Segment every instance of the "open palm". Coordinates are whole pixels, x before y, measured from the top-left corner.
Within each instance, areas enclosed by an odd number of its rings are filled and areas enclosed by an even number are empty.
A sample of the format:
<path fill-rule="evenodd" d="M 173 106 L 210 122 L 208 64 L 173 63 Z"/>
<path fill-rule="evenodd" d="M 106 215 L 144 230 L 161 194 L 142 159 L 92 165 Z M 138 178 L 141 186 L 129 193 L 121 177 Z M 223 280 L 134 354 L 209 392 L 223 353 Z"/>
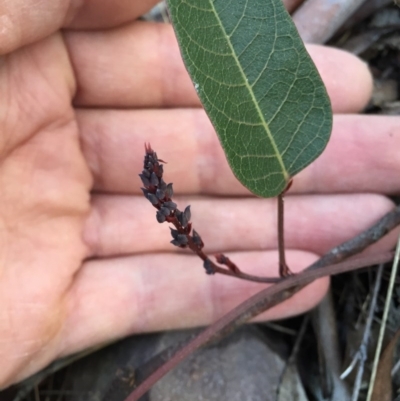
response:
<path fill-rule="evenodd" d="M 32 374 L 57 357 L 132 333 L 207 324 L 260 289 L 260 285 L 223 277 L 209 277 L 204 274 L 200 261 L 190 254 L 177 252 L 169 244 L 169 230 L 156 224 L 154 211 L 140 195 L 139 178 L 145 142 L 149 140 L 162 159 L 167 160 L 165 178 L 173 183 L 180 206 L 191 203 L 194 226 L 201 233 L 209 253 L 225 252 L 246 271 L 263 275 L 277 274 L 275 201 L 255 199 L 236 181 L 229 169 L 212 128 L 200 105 L 182 64 L 171 26 L 133 21 L 156 1 L 130 1 L 100 2 L 83 2 L 78 10 L 67 0 L 47 1 L 30 0 L 31 8 L 18 10 L 17 2 L 8 2 L 9 27 L 1 33 L 0 96 L 0 388 Z M 400 140 L 398 118 L 365 117 L 349 114 L 364 107 L 371 89 L 371 80 L 364 65 L 351 56 L 335 50 L 314 46 L 309 49 L 326 83 L 336 113 L 333 138 L 325 154 L 297 178 L 287 202 L 287 232 L 288 262 L 294 271 L 303 269 L 320 254 L 363 230 L 393 206 L 382 194 L 399 192 L 400 159 L 396 154 Z M 300 313 L 314 306 L 324 294 L 329 280 L 320 280 L 260 318 L 277 318 Z M 379 246 L 385 250 L 393 244 L 393 238 L 387 238 Z"/>

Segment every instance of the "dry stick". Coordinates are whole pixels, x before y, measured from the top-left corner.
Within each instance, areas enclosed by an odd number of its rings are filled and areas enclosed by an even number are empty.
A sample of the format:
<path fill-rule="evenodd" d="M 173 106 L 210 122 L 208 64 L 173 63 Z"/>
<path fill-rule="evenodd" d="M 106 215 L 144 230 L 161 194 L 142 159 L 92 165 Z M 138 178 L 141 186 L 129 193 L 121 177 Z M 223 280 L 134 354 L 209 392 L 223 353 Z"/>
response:
<path fill-rule="evenodd" d="M 359 366 L 356 377 L 353 389 L 353 392 L 351 400 L 356 401 L 358 400 L 359 393 L 361 386 L 362 379 L 364 371 L 365 363 L 367 359 L 367 348 L 370 336 L 371 329 L 377 301 L 383 273 L 384 265 L 380 264 L 378 269 L 371 301 L 367 320 L 361 344 L 354 358 L 355 361 L 359 361 Z M 353 363 L 349 367 L 341 376 L 342 380 L 351 372 Z"/>
<path fill-rule="evenodd" d="M 320 379 L 322 393 L 325 397 L 334 400 L 349 401 L 350 397 L 347 386 L 340 378 L 341 365 L 338 335 L 335 312 L 333 303 L 332 290 L 330 289 L 318 306 L 311 313 L 313 317 L 313 325 L 316 336 L 319 360 Z"/>
<path fill-rule="evenodd" d="M 303 319 L 302 323 L 299 330 L 297 334 L 296 340 L 290 354 L 289 358 L 287 359 L 286 368 L 291 364 L 294 364 L 299 353 L 301 344 L 305 336 L 307 327 L 310 321 L 310 314 L 306 314 Z"/>
<path fill-rule="evenodd" d="M 389 212 L 375 224 L 368 229 L 352 239 L 334 248 L 309 267 L 309 269 L 314 269 L 334 264 L 357 254 L 361 252 L 365 249 L 379 240 L 400 224 L 400 205 L 390 212 Z"/>
<path fill-rule="evenodd" d="M 272 286 L 261 291 L 244 302 L 207 328 L 202 332 L 184 348 L 179 350 L 162 366 L 142 382 L 130 396 L 124 401 L 136 401 L 149 390 L 152 385 L 193 352 L 210 341 L 214 341 L 216 336 L 225 335 L 255 316 L 276 305 L 288 299 L 307 285 L 319 278 L 329 275 L 334 275 L 375 264 L 385 263 L 389 261 L 393 258 L 393 252 L 387 252 L 378 255 L 349 260 L 334 265 L 319 269 L 309 269 L 299 274 L 291 276 Z"/>
<path fill-rule="evenodd" d="M 373 395 L 378 365 L 381 353 L 382 346 L 384 334 L 386 330 L 386 324 L 389 312 L 395 281 L 397 274 L 400 258 L 400 235 L 398 240 L 390 278 L 389 285 L 387 291 L 384 310 L 383 314 L 376 348 L 375 353 L 369 386 L 366 400 L 370 401 Z"/>
<path fill-rule="evenodd" d="M 356 237 L 334 248 L 310 266 L 303 272 L 286 278 L 280 282 L 256 294 L 225 315 L 216 322 L 207 328 L 188 344 L 176 351 L 166 363 L 147 377 L 125 401 L 136 401 L 149 390 L 151 386 L 189 355 L 208 342 L 224 335 L 255 316 L 289 298 L 316 279 L 328 275 L 333 275 L 371 265 L 384 263 L 392 259 L 393 253 L 389 253 L 349 260 L 339 264 L 339 262 L 362 251 L 383 237 L 400 223 L 400 206 L 397 206 L 394 210 L 388 213 L 374 225 Z"/>
<path fill-rule="evenodd" d="M 398 360 L 395 364 L 391 372 L 391 373 L 392 378 L 397 372 L 400 368 L 400 360 Z"/>
<path fill-rule="evenodd" d="M 300 347 L 305 335 L 307 327 L 310 321 L 310 314 L 306 314 L 304 317 L 302 322 L 300 328 L 296 334 L 297 336 L 289 357 L 287 360 L 286 365 L 283 372 L 281 376 L 281 382 L 290 365 L 294 364 L 296 360 L 298 354 L 300 350 Z M 278 393 L 280 391 L 279 387 L 278 389 Z"/>
<path fill-rule="evenodd" d="M 310 43 L 324 43 L 332 37 L 341 26 L 365 0 L 339 0 L 328 2 L 325 0 L 308 0 L 300 7 L 296 11 L 293 16 L 293 20 L 303 41 Z"/>
<path fill-rule="evenodd" d="M 291 376 L 292 372 L 291 373 L 290 369 L 293 365 L 297 370 L 296 361 L 297 357 L 300 350 L 300 347 L 303 341 L 310 319 L 310 314 L 306 314 L 303 319 L 301 326 L 297 333 L 296 339 L 292 349 L 289 357 L 286 362 L 286 364 L 281 375 L 279 379 L 279 384 L 276 390 L 277 394 L 275 399 L 280 401 L 282 392 L 285 387 L 285 383 L 286 375 Z M 284 394 L 282 398 L 286 398 Z"/>

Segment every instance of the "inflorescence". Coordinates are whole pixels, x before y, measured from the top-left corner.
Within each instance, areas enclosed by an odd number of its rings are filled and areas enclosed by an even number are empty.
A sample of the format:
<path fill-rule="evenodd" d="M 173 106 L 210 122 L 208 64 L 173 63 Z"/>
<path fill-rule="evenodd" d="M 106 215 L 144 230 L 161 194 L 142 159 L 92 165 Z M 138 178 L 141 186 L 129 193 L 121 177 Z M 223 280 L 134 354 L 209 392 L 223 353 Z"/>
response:
<path fill-rule="evenodd" d="M 227 257 L 223 254 L 215 255 L 217 263 L 226 267 L 222 267 L 211 261 L 203 251 L 204 244 L 200 236 L 192 227 L 190 206 L 188 206 L 182 211 L 179 210 L 176 203 L 172 199 L 174 193 L 172 183 L 166 184 L 163 178 L 163 163 L 167 163 L 158 158 L 156 152 L 151 148 L 150 144 L 146 144 L 143 171 L 139 176 L 143 184 L 143 188 L 141 188 L 146 199 L 157 209 L 156 218 L 159 223 L 171 223 L 175 228 L 170 228 L 172 238 L 171 243 L 180 248 L 189 248 L 203 260 L 203 265 L 207 274 L 219 273 L 247 280 L 268 283 L 278 282 L 279 278 L 260 277 L 242 273 L 238 267 Z"/>
<path fill-rule="evenodd" d="M 145 144 L 144 170 L 139 175 L 144 186 L 142 189 L 144 195 L 157 210 L 156 214 L 156 218 L 159 223 L 169 222 L 173 224 L 176 229 L 170 228 L 172 238 L 171 243 L 176 246 L 181 248 L 185 248 L 189 247 L 199 253 L 205 245 L 200 236 L 194 229 L 192 230 L 190 205 L 186 207 L 183 212 L 178 209 L 176 203 L 172 202 L 173 192 L 173 183 L 166 184 L 163 178 L 163 160 L 159 159 L 149 144 Z M 204 266 L 208 274 L 213 274 L 214 272 L 208 258 L 202 258 L 204 261 Z"/>

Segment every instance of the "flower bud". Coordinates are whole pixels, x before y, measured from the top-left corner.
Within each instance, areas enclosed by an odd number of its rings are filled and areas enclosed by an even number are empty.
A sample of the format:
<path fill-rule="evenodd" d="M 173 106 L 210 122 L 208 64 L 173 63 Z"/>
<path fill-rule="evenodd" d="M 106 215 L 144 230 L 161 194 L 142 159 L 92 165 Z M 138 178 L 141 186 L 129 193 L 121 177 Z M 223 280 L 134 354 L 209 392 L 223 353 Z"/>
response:
<path fill-rule="evenodd" d="M 176 203 L 175 203 L 171 201 L 168 201 L 163 203 L 163 206 L 166 207 L 172 211 L 176 209 L 177 206 Z"/>
<path fill-rule="evenodd" d="M 173 197 L 173 184 L 171 183 L 169 183 L 166 188 L 166 197 L 170 199 Z"/>
<path fill-rule="evenodd" d="M 182 227 L 184 228 L 188 225 L 191 213 L 190 212 L 190 206 L 187 206 L 182 214 L 182 212 L 180 212 L 176 211 L 176 215 Z"/>
<path fill-rule="evenodd" d="M 204 244 L 199 234 L 193 229 L 192 239 L 196 246 L 197 245 L 201 250 L 204 246 Z"/>
<path fill-rule="evenodd" d="M 161 207 L 160 212 L 166 216 L 166 217 L 170 215 L 170 211 L 169 209 L 165 207 Z"/>
<path fill-rule="evenodd" d="M 180 247 L 184 247 L 187 245 L 188 241 L 187 236 L 183 234 L 179 234 L 179 232 L 174 239 L 170 241 L 170 243 L 176 246 Z"/>
<path fill-rule="evenodd" d="M 166 221 L 166 217 L 161 211 L 157 211 L 156 216 L 157 221 L 160 223 L 162 223 Z"/>
<path fill-rule="evenodd" d="M 148 187 L 150 185 L 150 181 L 149 180 L 144 174 L 139 174 L 139 178 L 140 177 L 142 182 L 145 187 Z"/>
<path fill-rule="evenodd" d="M 148 200 L 154 205 L 157 205 L 159 203 L 159 199 L 152 193 L 148 193 L 147 196 Z"/>
<path fill-rule="evenodd" d="M 180 234 L 177 236 L 177 240 L 180 244 L 181 245 L 186 245 L 188 243 L 188 239 L 186 235 L 184 234 Z"/>
<path fill-rule="evenodd" d="M 215 255 L 217 262 L 220 264 L 226 265 L 228 261 L 228 258 L 223 254 L 219 254 Z"/>
<path fill-rule="evenodd" d="M 191 217 L 190 205 L 186 207 L 183 213 L 185 217 L 185 218 L 187 221 L 188 222 L 190 221 Z"/>
<path fill-rule="evenodd" d="M 150 179 L 150 183 L 154 186 L 158 186 L 159 182 L 159 180 L 156 174 L 153 172 L 151 175 Z"/>
<path fill-rule="evenodd" d="M 161 200 L 162 199 L 165 197 L 165 192 L 162 190 L 158 188 L 156 191 L 156 197 Z"/>
<path fill-rule="evenodd" d="M 207 258 L 208 259 L 204 260 L 203 267 L 205 268 L 206 272 L 206 273 L 210 275 L 215 274 L 215 272 L 213 268 L 212 262 Z"/>
<path fill-rule="evenodd" d="M 172 239 L 177 239 L 179 234 L 179 231 L 171 228 L 170 226 L 171 236 L 174 238 Z"/>
<path fill-rule="evenodd" d="M 164 191 L 166 191 L 167 187 L 167 185 L 163 179 L 161 178 L 160 178 L 158 187 L 160 187 L 158 188 Z"/>

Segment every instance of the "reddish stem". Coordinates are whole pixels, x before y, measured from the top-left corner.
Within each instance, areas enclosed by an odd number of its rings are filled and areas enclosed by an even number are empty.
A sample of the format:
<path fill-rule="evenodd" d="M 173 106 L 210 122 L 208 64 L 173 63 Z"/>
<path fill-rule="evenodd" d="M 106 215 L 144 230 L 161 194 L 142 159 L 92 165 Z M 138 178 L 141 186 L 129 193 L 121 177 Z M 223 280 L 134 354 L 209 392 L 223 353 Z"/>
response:
<path fill-rule="evenodd" d="M 365 257 L 346 261 L 318 269 L 308 269 L 301 273 L 288 277 L 277 284 L 261 291 L 238 306 L 202 332 L 198 336 L 182 349 L 178 350 L 169 360 L 141 383 L 124 401 L 138 401 L 151 387 L 156 382 L 193 352 L 211 340 L 217 334 L 226 333 L 233 321 L 235 326 L 243 323 L 260 312 L 260 308 L 264 311 L 289 298 L 316 279 L 329 275 L 333 275 L 357 269 L 375 264 L 380 264 L 392 260 L 393 256 L 393 252 L 389 252 L 378 255 Z"/>

